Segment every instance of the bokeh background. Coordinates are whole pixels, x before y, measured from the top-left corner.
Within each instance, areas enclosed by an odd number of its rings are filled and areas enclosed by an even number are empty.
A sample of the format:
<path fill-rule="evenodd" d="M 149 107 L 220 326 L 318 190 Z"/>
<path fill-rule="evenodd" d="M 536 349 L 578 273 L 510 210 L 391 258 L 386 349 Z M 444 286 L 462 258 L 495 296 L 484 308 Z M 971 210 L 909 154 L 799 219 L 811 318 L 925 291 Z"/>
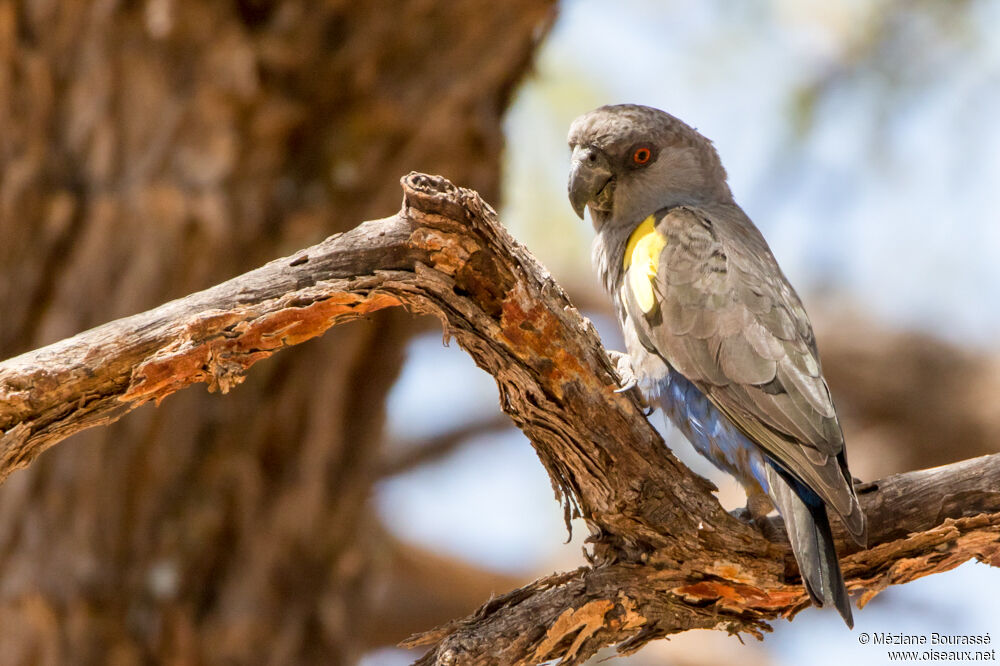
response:
<path fill-rule="evenodd" d="M 405 0 L 364 3 L 245 0 L 232 2 L 0 0 L 0 357 L 7 357 L 207 286 L 399 206 L 398 177 L 412 169 L 441 173 L 497 202 L 504 224 L 548 266 L 613 349 L 623 345 L 589 265 L 590 224 L 576 219 L 565 200 L 566 130 L 573 117 L 603 103 L 634 102 L 658 106 L 688 121 L 716 143 L 737 199 L 764 233 L 812 317 L 857 476 L 868 479 L 998 451 L 1000 428 L 1000 214 L 995 201 L 1000 163 L 1000 2 L 909 0 L 702 2 L 565 0 L 561 3 Z M 0 663 L 410 663 L 417 655 L 390 647 L 407 635 L 470 612 L 489 597 L 545 574 L 582 565 L 580 524 L 569 542 L 551 486 L 529 443 L 500 416 L 494 384 L 459 348 L 443 346 L 437 323 L 396 312 L 342 327 L 255 367 L 246 383 L 224 398 L 192 388 L 104 430 L 84 433 L 52 450 L 0 487 Z M 887 663 L 881 649 L 857 643 L 858 631 L 989 633 L 1000 642 L 1000 575 L 983 565 L 969 565 L 888 591 L 857 614 L 854 634 L 834 614 L 809 609 L 759 643 L 703 631 L 657 642 L 621 664 L 792 664 Z M 738 507 L 744 496 L 664 426 L 664 436 L 685 461 L 718 484 L 724 505 Z"/>

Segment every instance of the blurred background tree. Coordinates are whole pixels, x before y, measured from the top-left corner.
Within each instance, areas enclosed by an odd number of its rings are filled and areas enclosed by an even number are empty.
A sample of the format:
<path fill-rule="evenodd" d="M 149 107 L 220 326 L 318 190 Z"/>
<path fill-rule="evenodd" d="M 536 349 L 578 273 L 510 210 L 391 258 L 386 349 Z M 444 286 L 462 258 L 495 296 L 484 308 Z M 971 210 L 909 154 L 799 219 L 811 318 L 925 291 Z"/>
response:
<path fill-rule="evenodd" d="M 399 206 L 398 177 L 413 169 L 440 173 L 502 205 L 502 218 L 554 273 L 597 324 L 609 349 L 622 347 L 589 265 L 589 225 L 578 222 L 565 202 L 565 130 L 573 117 L 604 102 L 640 102 L 667 109 L 716 141 L 738 200 L 761 227 L 809 308 L 845 429 L 854 473 L 867 479 L 998 450 L 1000 374 L 995 340 L 1000 328 L 1000 224 L 993 201 L 1000 156 L 1000 3 L 993 0 L 687 2 L 676 0 L 565 0 L 549 37 L 553 3 L 409 0 L 352 3 L 329 0 L 138 1 L 0 0 L 0 357 L 10 356 L 208 286 Z M 579 537 L 569 546 L 547 477 L 524 439 L 499 419 L 493 383 L 457 349 L 444 349 L 425 323 L 391 312 L 345 327 L 260 365 L 228 397 L 211 396 L 196 388 L 57 447 L 0 486 L 0 661 L 7 663 L 353 663 L 405 663 L 415 655 L 379 648 L 454 617 L 538 574 L 581 564 Z M 630 659 L 637 664 L 770 663 L 866 663 L 880 656 L 847 638 L 837 618 L 808 610 L 761 645 L 744 645 L 715 631 L 655 643 Z M 968 566 L 885 593 L 857 617 L 859 631 L 1000 631 L 990 607 L 1000 586 L 994 572 Z M 684 460 L 720 485 L 723 503 L 741 503 L 739 490 L 670 437 Z"/>
<path fill-rule="evenodd" d="M 0 355 L 4 358 L 203 288 L 400 206 L 399 177 L 414 168 L 442 174 L 498 200 L 503 113 L 554 13 L 550 2 L 485 0 L 352 2 L 147 0 L 142 2 L 0 1 Z M 391 626 L 370 611 L 385 587 L 394 549 L 365 504 L 380 461 L 386 393 L 397 376 L 414 323 L 404 313 L 389 313 L 340 330 L 268 363 L 229 399 L 189 391 L 105 429 L 90 431 L 47 454 L 0 489 L 0 662 L 14 663 L 351 663 L 374 641 L 396 642 L 411 632 L 468 611 L 489 594 L 489 585 L 470 600 L 424 617 L 420 625 Z"/>

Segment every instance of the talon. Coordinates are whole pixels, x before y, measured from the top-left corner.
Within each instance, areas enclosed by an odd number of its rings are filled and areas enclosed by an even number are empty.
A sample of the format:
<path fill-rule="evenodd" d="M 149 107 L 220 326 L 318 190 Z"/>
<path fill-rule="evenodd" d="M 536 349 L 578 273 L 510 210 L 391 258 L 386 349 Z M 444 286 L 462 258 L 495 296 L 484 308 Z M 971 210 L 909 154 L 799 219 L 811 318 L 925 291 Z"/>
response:
<path fill-rule="evenodd" d="M 621 352 L 610 350 L 606 353 L 608 353 L 609 358 L 614 364 L 620 387 L 614 390 L 615 393 L 626 393 L 634 391 L 635 396 L 643 408 L 645 417 L 651 416 L 655 408 L 649 405 L 639 389 L 637 378 L 634 373 L 629 356 Z"/>
<path fill-rule="evenodd" d="M 637 382 L 633 376 L 627 383 L 620 386 L 620 388 L 614 390 L 615 393 L 625 393 L 638 386 Z"/>

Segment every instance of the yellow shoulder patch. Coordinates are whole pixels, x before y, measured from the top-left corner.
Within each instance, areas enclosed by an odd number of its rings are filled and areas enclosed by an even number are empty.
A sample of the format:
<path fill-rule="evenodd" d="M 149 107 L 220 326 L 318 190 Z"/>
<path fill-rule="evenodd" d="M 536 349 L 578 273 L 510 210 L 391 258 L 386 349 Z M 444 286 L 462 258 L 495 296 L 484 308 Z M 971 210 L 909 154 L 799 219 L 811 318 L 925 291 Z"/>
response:
<path fill-rule="evenodd" d="M 624 257 L 624 268 L 627 273 L 628 285 L 637 303 L 645 314 L 650 313 L 656 305 L 653 289 L 653 281 L 656 277 L 660 254 L 668 241 L 655 228 L 655 219 L 651 214 L 633 231 L 628 240 Z"/>

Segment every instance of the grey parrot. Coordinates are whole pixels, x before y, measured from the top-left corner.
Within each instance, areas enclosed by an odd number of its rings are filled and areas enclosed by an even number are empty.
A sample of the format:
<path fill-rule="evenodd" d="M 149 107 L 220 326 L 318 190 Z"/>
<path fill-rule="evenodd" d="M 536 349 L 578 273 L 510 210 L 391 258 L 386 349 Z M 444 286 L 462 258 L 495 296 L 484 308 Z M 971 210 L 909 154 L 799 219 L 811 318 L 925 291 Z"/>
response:
<path fill-rule="evenodd" d="M 747 511 L 758 521 L 775 507 L 781 515 L 807 592 L 817 606 L 835 605 L 849 627 L 853 627 L 852 611 L 835 550 L 827 509 L 837 515 L 858 545 L 866 545 L 866 523 L 848 469 L 843 435 L 822 369 L 811 324 L 799 298 L 780 269 L 763 236 L 733 198 L 723 166 L 711 142 L 682 121 L 658 109 L 635 105 L 603 106 L 574 120 L 568 138 L 572 154 L 568 188 L 571 205 L 580 218 L 588 206 L 596 232 L 592 258 L 605 288 L 612 296 L 628 352 L 616 357 L 624 383 L 637 386 L 650 405 L 658 405 L 701 454 L 740 481 L 748 496 Z"/>

